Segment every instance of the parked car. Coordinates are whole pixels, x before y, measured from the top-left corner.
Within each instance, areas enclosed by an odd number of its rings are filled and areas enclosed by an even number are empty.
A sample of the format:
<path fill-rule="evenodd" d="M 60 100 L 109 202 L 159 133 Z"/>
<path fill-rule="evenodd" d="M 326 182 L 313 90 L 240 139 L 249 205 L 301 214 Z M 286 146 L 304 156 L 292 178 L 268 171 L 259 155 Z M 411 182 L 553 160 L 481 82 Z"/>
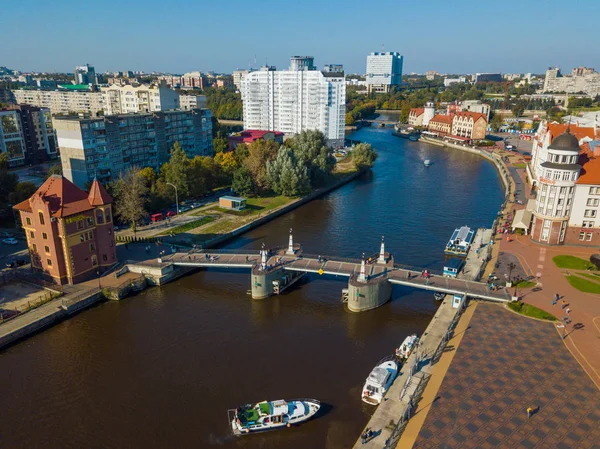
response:
<path fill-rule="evenodd" d="M 191 208 L 195 208 L 203 206 L 201 205 L 203 204 L 199 202 L 195 202 L 191 204 Z"/>
<path fill-rule="evenodd" d="M 10 260 L 6 262 L 6 267 L 11 268 L 15 268 L 21 266 L 22 266 L 28 263 L 26 260 L 22 259 L 13 259 L 15 260 Z"/>
<path fill-rule="evenodd" d="M 151 217 L 150 216 L 152 222 L 156 222 L 161 221 L 165 218 L 164 217 L 162 213 L 154 213 L 156 214 L 152 214 Z"/>
<path fill-rule="evenodd" d="M 2 240 L 2 243 L 10 245 L 15 245 L 19 242 L 16 239 L 11 237 L 12 238 L 6 238 Z"/>
<path fill-rule="evenodd" d="M 192 207 L 187 205 L 186 205 L 179 207 L 179 213 L 182 213 L 188 211 L 192 209 Z"/>
<path fill-rule="evenodd" d="M 173 217 L 173 216 L 177 215 L 177 212 L 173 210 L 169 210 L 166 214 L 167 217 Z"/>

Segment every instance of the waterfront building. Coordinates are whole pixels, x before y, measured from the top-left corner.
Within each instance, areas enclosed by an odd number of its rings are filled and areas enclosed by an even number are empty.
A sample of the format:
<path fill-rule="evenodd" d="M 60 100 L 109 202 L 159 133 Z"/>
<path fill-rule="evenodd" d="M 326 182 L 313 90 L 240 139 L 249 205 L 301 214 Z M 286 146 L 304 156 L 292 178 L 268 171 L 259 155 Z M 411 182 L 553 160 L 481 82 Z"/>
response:
<path fill-rule="evenodd" d="M 331 73 L 311 70 L 314 66 L 310 57 L 293 57 L 291 67 L 296 67 L 300 70 L 290 70 L 278 71 L 271 67 L 264 67 L 259 71 L 248 73 L 242 81 L 242 93 L 244 130 L 280 131 L 288 135 L 295 135 L 304 130 L 319 130 L 324 134 L 330 145 L 343 146 L 345 126 L 345 82 L 343 73 Z"/>
<path fill-rule="evenodd" d="M 245 130 L 238 133 L 228 136 L 228 146 L 229 150 L 234 150 L 238 144 L 243 143 L 248 145 L 255 141 L 260 139 L 265 140 L 272 140 L 280 144 L 283 144 L 284 133 L 275 131 L 251 130 Z"/>
<path fill-rule="evenodd" d="M 570 75 L 562 75 L 560 68 L 556 67 L 554 68 L 549 68 L 546 72 L 543 88 L 543 92 L 563 92 L 568 94 L 573 93 L 585 93 L 586 95 L 594 97 L 600 94 L 600 74 L 591 68 L 582 67 L 574 68 Z"/>
<path fill-rule="evenodd" d="M 165 85 L 152 86 L 144 85 L 135 86 L 129 85 L 113 85 L 101 89 L 104 103 L 104 111 L 105 115 L 147 112 L 175 109 L 179 108 L 179 94 Z"/>
<path fill-rule="evenodd" d="M 60 175 L 53 175 L 45 181 L 30 198 L 13 207 L 19 213 L 22 226 L 26 236 L 33 270 L 42 274 L 47 280 L 51 280 L 59 284 L 74 284 L 92 278 L 105 271 L 118 262 L 117 258 L 112 216 L 111 198 L 99 182 L 95 179 L 88 194 Z"/>
<path fill-rule="evenodd" d="M 434 117 L 435 113 L 435 105 L 433 102 L 429 101 L 430 102 L 427 102 L 424 108 L 424 112 L 423 116 L 422 125 L 425 127 L 427 127 L 431 119 Z"/>
<path fill-rule="evenodd" d="M 179 94 L 179 107 L 184 110 L 197 109 L 199 108 L 204 110 L 207 106 L 207 100 L 205 95 L 193 95 Z"/>
<path fill-rule="evenodd" d="M 471 112 L 458 112 L 453 116 L 452 125 L 452 130 L 451 135 L 469 140 L 480 140 L 485 138 L 487 127 L 487 119 L 484 114 Z"/>
<path fill-rule="evenodd" d="M 84 84 L 88 85 L 90 84 L 94 85 L 97 84 L 97 79 L 94 67 L 87 64 L 83 66 L 77 66 L 75 69 L 74 76 L 76 84 Z"/>
<path fill-rule="evenodd" d="M 12 91 L 18 104 L 27 104 L 43 108 L 49 108 L 52 114 L 89 114 L 95 116 L 104 109 L 104 104 L 102 92 L 82 91 L 75 91 L 57 90 L 53 91 L 20 89 Z"/>
<path fill-rule="evenodd" d="M 32 165 L 58 158 L 58 147 L 51 116 L 50 110 L 46 108 L 40 108 L 27 105 L 12 105 L 6 108 L 0 108 L 0 153 L 8 154 L 8 162 L 10 167 L 26 165 Z"/>
<path fill-rule="evenodd" d="M 452 130 L 452 124 L 454 115 L 447 115 L 437 114 L 429 121 L 428 126 L 428 131 L 436 133 L 441 136 L 446 136 L 451 134 Z"/>
<path fill-rule="evenodd" d="M 122 173 L 133 167 L 150 167 L 158 171 L 161 165 L 169 160 L 171 148 L 177 141 L 189 157 L 213 155 L 211 111 L 206 109 L 195 109 L 191 110 L 174 110 L 100 117 L 61 117 L 54 120 L 61 154 L 61 160 L 64 176 L 82 189 L 95 178 L 105 183 L 115 179 Z"/>
<path fill-rule="evenodd" d="M 373 52 L 367 56 L 366 79 L 369 92 L 389 92 L 392 86 L 399 86 L 402 80 L 403 56 L 396 52 Z"/>
<path fill-rule="evenodd" d="M 424 108 L 411 108 L 409 112 L 408 120 L 408 124 L 411 126 L 423 126 Z"/>

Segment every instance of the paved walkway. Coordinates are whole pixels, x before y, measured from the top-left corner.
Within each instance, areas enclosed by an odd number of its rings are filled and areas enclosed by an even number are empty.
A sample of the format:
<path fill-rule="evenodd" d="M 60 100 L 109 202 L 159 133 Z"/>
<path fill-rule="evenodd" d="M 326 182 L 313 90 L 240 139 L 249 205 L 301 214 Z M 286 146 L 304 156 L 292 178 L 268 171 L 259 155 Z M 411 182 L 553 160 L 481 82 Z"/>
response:
<path fill-rule="evenodd" d="M 585 373 L 569 354 L 552 324 L 519 316 L 499 305 L 479 303 L 439 391 L 413 447 L 421 449 L 438 448 L 539 448 L 576 449 L 597 448 L 600 441 L 600 393 Z M 526 417 L 526 407 L 539 408 L 531 418 Z"/>

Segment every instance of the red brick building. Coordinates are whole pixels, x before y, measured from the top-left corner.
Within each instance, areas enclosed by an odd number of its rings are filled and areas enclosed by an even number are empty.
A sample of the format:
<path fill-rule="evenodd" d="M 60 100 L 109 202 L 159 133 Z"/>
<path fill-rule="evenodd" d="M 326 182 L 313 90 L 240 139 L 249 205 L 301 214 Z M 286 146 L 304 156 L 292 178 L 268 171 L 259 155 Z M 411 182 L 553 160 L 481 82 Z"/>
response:
<path fill-rule="evenodd" d="M 98 181 L 95 179 L 88 194 L 60 175 L 53 175 L 28 199 L 13 207 L 19 211 L 23 228 L 26 234 L 33 269 L 42 272 L 46 278 L 60 284 L 73 284 L 92 278 L 101 273 L 117 262 L 117 258 L 112 216 L 112 199 Z"/>

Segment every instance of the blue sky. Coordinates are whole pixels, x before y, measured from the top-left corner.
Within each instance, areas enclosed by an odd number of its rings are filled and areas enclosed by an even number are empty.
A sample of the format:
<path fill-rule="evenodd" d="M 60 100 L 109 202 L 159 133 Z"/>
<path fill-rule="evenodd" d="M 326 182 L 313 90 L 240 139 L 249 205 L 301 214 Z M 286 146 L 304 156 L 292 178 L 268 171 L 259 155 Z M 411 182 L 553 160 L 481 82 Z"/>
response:
<path fill-rule="evenodd" d="M 4 38 L 0 49 L 0 65 L 25 71 L 73 71 L 75 65 L 90 63 L 99 71 L 131 70 L 183 72 L 192 70 L 226 72 L 255 65 L 269 64 L 282 68 L 287 67 L 290 55 L 313 55 L 319 68 L 326 63 L 343 63 L 347 73 L 364 73 L 367 53 L 381 50 L 383 43 L 386 51 L 400 51 L 404 56 L 404 73 L 431 70 L 447 73 L 498 72 L 543 72 L 549 65 L 558 65 L 565 71 L 582 64 L 600 69 L 600 39 L 594 19 L 600 16 L 600 0 L 577 0 L 569 2 L 552 0 L 375 0 L 320 0 L 212 0 L 99 0 L 0 0 L 0 32 Z"/>

